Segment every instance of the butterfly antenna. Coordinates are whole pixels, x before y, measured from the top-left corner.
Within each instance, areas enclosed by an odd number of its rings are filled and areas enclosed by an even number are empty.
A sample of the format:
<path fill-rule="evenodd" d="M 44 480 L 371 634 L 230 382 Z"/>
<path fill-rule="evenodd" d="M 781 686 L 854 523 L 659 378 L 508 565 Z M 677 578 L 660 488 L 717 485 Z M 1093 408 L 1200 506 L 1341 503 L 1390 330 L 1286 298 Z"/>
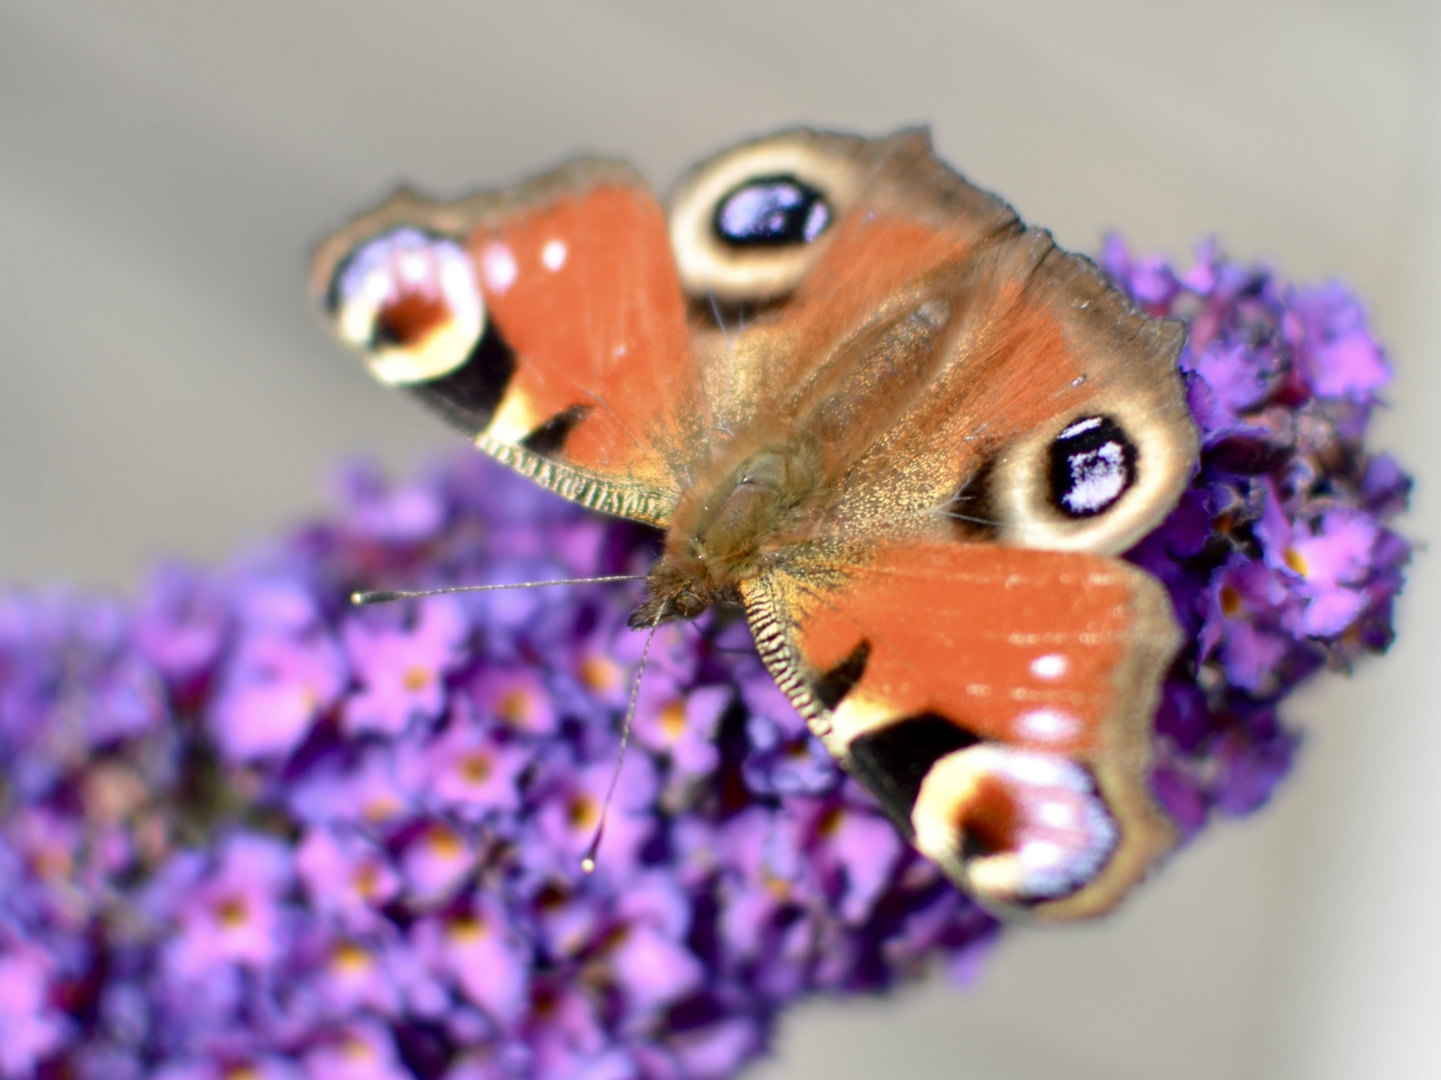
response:
<path fill-rule="evenodd" d="M 594 872 L 610 805 L 616 788 L 627 750 L 633 719 L 637 705 L 639 688 L 655 633 L 660 625 L 658 621 L 652 624 L 644 646 L 633 683 L 629 701 L 623 724 L 616 762 L 603 802 L 595 833 L 581 861 L 581 869 L 588 874 Z"/>
<path fill-rule="evenodd" d="M 610 575 L 605 576 L 497 584 L 452 586 L 423 590 L 392 590 L 358 591 L 351 594 L 351 602 L 356 605 L 369 605 L 402 600 L 457 593 L 494 591 L 567 585 L 596 584 L 645 580 L 644 575 Z"/>

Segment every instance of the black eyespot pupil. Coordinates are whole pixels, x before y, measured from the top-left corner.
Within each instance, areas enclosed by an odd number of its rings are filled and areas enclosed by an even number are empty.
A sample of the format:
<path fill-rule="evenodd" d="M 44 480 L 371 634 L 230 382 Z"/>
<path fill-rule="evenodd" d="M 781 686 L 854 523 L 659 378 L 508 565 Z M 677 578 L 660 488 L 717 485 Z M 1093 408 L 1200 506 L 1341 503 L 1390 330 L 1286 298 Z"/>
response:
<path fill-rule="evenodd" d="M 831 211 L 822 193 L 792 176 L 782 175 L 753 178 L 731 191 L 717 205 L 713 222 L 714 233 L 722 242 L 739 247 L 782 246 L 812 242 L 830 225 Z"/>
<path fill-rule="evenodd" d="M 1119 425 L 1108 417 L 1094 416 L 1078 420 L 1061 432 L 1050 448 L 1051 501 L 1063 514 L 1078 518 L 1094 516 L 1110 508 L 1133 483 L 1135 478 L 1136 448 Z"/>

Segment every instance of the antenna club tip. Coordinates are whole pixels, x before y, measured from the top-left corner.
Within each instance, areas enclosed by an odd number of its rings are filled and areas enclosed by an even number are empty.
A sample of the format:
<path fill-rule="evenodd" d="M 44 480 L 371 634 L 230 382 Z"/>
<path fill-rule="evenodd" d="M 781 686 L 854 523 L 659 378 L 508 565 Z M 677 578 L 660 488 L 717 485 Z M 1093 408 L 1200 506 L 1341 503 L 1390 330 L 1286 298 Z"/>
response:
<path fill-rule="evenodd" d="M 593 857 L 587 856 L 581 859 L 581 868 L 584 873 L 589 874 L 593 873 L 596 868 L 596 863 Z"/>
<path fill-rule="evenodd" d="M 352 604 L 359 606 L 365 606 L 405 599 L 415 595 L 404 591 L 380 590 L 376 591 L 357 591 L 352 593 L 350 597 Z"/>

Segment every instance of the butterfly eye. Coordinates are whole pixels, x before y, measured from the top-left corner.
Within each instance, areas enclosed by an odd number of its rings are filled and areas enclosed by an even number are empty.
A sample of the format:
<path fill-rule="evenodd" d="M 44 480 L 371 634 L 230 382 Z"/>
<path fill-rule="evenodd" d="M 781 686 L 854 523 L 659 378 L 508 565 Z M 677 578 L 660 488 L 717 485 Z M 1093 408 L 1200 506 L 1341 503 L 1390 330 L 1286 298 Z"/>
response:
<path fill-rule="evenodd" d="M 436 379 L 462 367 L 480 341 L 486 325 L 486 313 L 472 261 L 457 241 L 406 225 L 378 235 L 361 244 L 336 270 L 327 293 L 327 305 L 340 339 L 367 356 L 372 373 L 383 382 L 395 385 L 415 384 Z"/>
<path fill-rule="evenodd" d="M 1117 827 L 1086 768 L 1062 756 L 981 743 L 955 752 L 937 762 L 924 778 L 912 817 L 920 851 L 953 871 L 979 901 L 1002 906 L 1030 906 L 1069 896 L 1093 880 L 1105 866 L 1120 840 Z"/>
<path fill-rule="evenodd" d="M 735 247 L 773 247 L 813 242 L 831 224 L 831 210 L 824 196 L 818 189 L 789 174 L 753 178 L 732 190 L 720 200 L 715 210 L 712 227 L 717 240 Z"/>
<path fill-rule="evenodd" d="M 1063 430 L 1050 447 L 1049 479 L 1051 503 L 1064 514 L 1074 518 L 1090 517 L 1106 511 L 1131 487 L 1135 479 L 1136 449 L 1116 421 L 1104 416 L 1090 416 L 1072 423 Z"/>

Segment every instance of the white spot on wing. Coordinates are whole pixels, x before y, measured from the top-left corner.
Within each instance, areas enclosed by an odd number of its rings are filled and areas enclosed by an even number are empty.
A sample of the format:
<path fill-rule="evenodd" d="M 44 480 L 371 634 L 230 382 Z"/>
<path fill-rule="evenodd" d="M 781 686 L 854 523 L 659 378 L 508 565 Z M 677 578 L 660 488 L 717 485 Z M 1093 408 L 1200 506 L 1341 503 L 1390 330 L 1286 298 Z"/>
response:
<path fill-rule="evenodd" d="M 1058 439 L 1069 439 L 1100 426 L 1103 420 L 1099 417 L 1089 417 L 1076 422 L 1069 426 L 1060 433 Z"/>
<path fill-rule="evenodd" d="M 1042 708 L 1029 711 L 1017 717 L 1015 723 L 1018 730 L 1028 738 L 1046 742 L 1060 741 L 1072 737 L 1079 728 L 1078 720 L 1072 715 L 1062 710 L 1050 708 Z"/>
<path fill-rule="evenodd" d="M 398 276 L 401 282 L 412 285 L 426 282 L 433 272 L 433 257 L 430 252 L 422 250 L 411 250 L 400 253 L 397 262 Z"/>
<path fill-rule="evenodd" d="M 1074 827 L 1077 823 L 1077 815 L 1075 807 L 1071 803 L 1054 800 L 1049 800 L 1041 803 L 1036 810 L 1037 821 L 1050 828 L 1067 828 Z"/>
<path fill-rule="evenodd" d="M 1069 668 L 1069 662 L 1066 656 L 1058 653 L 1052 653 L 1037 657 L 1031 662 L 1030 671 L 1034 677 L 1048 681 L 1062 678 L 1067 672 Z"/>
<path fill-rule="evenodd" d="M 565 263 L 568 253 L 567 245 L 559 239 L 552 239 L 545 244 L 541 252 L 541 261 L 548 270 L 556 273 Z"/>
<path fill-rule="evenodd" d="M 497 242 L 487 246 L 482 255 L 482 273 L 489 290 L 497 295 L 501 295 L 513 285 L 517 277 L 517 265 L 513 254 L 507 245 Z"/>
<path fill-rule="evenodd" d="M 1020 857 L 1027 870 L 1034 872 L 1050 870 L 1060 867 L 1068 854 L 1058 843 L 1048 840 L 1041 840 L 1023 844 L 1021 848 Z"/>
<path fill-rule="evenodd" d="M 1103 510 L 1120 497 L 1127 485 L 1124 451 L 1120 443 L 1108 442 L 1093 450 L 1072 456 L 1069 462 L 1072 484 L 1061 500 L 1073 513 L 1094 513 Z M 1086 421 L 1063 433 L 1063 437 L 1082 426 Z"/>

